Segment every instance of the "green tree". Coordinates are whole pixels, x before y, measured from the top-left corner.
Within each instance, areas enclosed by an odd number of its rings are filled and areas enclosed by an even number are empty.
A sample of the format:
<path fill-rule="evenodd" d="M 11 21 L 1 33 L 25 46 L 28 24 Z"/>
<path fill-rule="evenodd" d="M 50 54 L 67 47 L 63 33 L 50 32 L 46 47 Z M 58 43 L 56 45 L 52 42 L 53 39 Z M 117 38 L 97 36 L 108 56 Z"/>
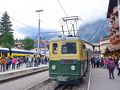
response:
<path fill-rule="evenodd" d="M 14 45 L 14 41 L 13 34 L 12 36 L 10 32 L 7 32 L 2 36 L 1 41 L 1 46 L 6 48 L 10 48 L 9 49 L 13 47 Z"/>
<path fill-rule="evenodd" d="M 3 13 L 3 16 L 1 17 L 0 24 L 0 44 L 2 47 L 9 48 L 10 52 L 11 55 L 11 49 L 14 45 L 14 40 L 13 33 L 12 24 L 10 20 L 10 16 L 6 13 L 8 12 Z"/>
<path fill-rule="evenodd" d="M 28 37 L 24 39 L 23 42 L 23 47 L 25 50 L 29 50 L 34 48 L 34 40 Z"/>

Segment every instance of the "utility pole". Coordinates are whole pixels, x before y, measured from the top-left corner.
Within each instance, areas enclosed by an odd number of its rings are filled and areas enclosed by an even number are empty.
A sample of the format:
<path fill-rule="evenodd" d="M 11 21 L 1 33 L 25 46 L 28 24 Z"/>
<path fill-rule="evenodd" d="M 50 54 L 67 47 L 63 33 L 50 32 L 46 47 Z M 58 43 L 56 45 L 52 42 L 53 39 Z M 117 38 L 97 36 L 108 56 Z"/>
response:
<path fill-rule="evenodd" d="M 38 56 L 40 53 L 40 12 L 44 11 L 42 10 L 36 10 L 37 13 L 38 11 Z"/>

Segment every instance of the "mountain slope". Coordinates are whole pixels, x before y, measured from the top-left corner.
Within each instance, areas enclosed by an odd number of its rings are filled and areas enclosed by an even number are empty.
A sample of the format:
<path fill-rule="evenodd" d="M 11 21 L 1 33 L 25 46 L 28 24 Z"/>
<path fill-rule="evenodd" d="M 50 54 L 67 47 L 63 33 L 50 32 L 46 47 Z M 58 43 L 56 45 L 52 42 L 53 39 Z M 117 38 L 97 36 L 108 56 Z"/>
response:
<path fill-rule="evenodd" d="M 91 43 L 98 43 L 99 42 L 101 37 L 107 36 L 109 32 L 108 29 L 109 31 L 109 25 L 107 20 L 98 20 L 92 23 L 86 24 L 80 27 L 78 32 L 77 35 L 79 37 L 82 39 Z"/>

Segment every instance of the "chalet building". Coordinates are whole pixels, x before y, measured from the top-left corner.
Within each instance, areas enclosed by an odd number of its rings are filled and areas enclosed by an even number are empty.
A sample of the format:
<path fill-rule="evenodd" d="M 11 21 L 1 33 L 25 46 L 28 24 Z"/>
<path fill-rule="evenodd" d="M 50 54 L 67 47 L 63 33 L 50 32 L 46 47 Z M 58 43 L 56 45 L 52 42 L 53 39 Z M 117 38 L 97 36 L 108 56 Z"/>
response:
<path fill-rule="evenodd" d="M 110 28 L 109 32 L 110 36 L 110 40 L 109 38 L 110 42 L 110 44 L 107 49 L 109 51 L 109 55 L 113 56 L 114 57 L 118 57 L 116 56 L 120 55 L 120 31 L 119 27 L 120 23 L 119 25 L 120 18 L 119 16 L 120 14 L 120 5 L 119 7 L 120 3 L 119 4 L 120 0 L 110 0 L 107 14 L 107 19 L 109 20 Z"/>
<path fill-rule="evenodd" d="M 15 40 L 15 44 L 14 48 L 22 49 L 23 44 L 22 41 L 22 40 L 15 39 L 17 40 Z"/>
<path fill-rule="evenodd" d="M 85 45 L 88 50 L 90 56 L 92 57 L 95 56 L 93 57 L 100 56 L 100 47 L 99 43 L 94 44 L 96 43 L 92 44 L 86 41 L 82 40 L 85 44 Z"/>
<path fill-rule="evenodd" d="M 110 35 L 103 37 L 100 39 L 100 45 L 101 57 L 106 56 L 104 55 L 108 54 L 107 49 L 108 51 L 108 46 L 110 46 Z"/>

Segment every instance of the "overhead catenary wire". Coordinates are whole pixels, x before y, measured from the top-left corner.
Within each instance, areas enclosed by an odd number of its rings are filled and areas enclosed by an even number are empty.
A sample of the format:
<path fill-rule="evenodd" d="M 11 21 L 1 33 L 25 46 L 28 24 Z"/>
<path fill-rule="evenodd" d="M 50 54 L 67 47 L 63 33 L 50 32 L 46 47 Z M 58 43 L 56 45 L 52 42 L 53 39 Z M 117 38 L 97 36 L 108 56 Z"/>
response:
<path fill-rule="evenodd" d="M 69 31 L 52 31 L 50 32 L 41 32 L 41 34 L 54 33 L 59 33 L 64 32 L 64 33 Z M 17 20 L 13 18 L 10 19 L 12 19 L 18 23 L 19 23 L 26 26 L 27 27 L 32 30 L 33 30 L 29 25 L 25 24 L 20 21 Z M 73 30 L 76 31 L 80 31 L 78 30 Z"/>
<path fill-rule="evenodd" d="M 52 32 L 41 32 L 41 34 L 53 33 L 57 33 L 64 32 L 62 31 L 54 31 Z M 80 31 L 78 30 L 73 30 L 76 31 Z M 65 32 L 63 33 L 67 32 L 69 31 L 64 31 Z"/>
<path fill-rule="evenodd" d="M 12 19 L 14 21 L 25 26 L 25 27 L 29 28 L 29 30 L 31 30 L 34 33 L 32 27 L 20 21 L 15 19 L 13 17 L 10 16 L 10 19 Z M 0 14 L 3 14 L 0 12 Z M 28 29 L 27 30 L 28 30 Z"/>
<path fill-rule="evenodd" d="M 34 29 L 30 28 L 32 27 L 28 25 L 18 20 L 17 20 L 10 16 L 10 18 L 18 23 L 22 24 L 23 25 L 32 30 Z M 41 34 L 54 33 L 59 33 L 64 31 L 53 31 L 51 32 L 41 32 Z M 65 31 L 63 32 L 67 32 L 69 31 Z"/>
<path fill-rule="evenodd" d="M 68 14 L 67 13 L 63 7 L 59 0 L 57 0 L 57 1 L 65 15 L 68 17 Z M 68 27 L 67 21 L 66 22 L 67 28 L 68 30 L 69 35 L 70 33 Z M 64 35 L 64 30 L 62 26 L 62 31 Z"/>
<path fill-rule="evenodd" d="M 34 32 L 32 27 L 22 22 L 17 20 L 12 17 L 9 18 L 22 25 L 23 25 L 29 29 L 25 29 L 28 30 L 30 30 L 35 36 L 35 32 Z"/>
<path fill-rule="evenodd" d="M 33 30 L 32 27 L 18 20 L 17 20 L 10 16 L 10 20 L 11 19 L 17 22 L 18 23 L 23 25 L 32 30 Z M 0 11 L 0 13 L 1 13 L 1 12 Z"/>
<path fill-rule="evenodd" d="M 15 19 L 11 17 L 10 18 L 18 23 L 22 24 L 23 25 L 32 30 L 34 29 L 30 28 L 32 27 L 22 22 Z"/>
<path fill-rule="evenodd" d="M 68 15 L 64 8 L 63 7 L 59 0 L 57 0 L 58 3 L 66 16 L 68 17 Z"/>
<path fill-rule="evenodd" d="M 34 32 L 32 27 L 20 21 L 13 18 L 13 17 L 9 17 L 16 22 L 21 24 L 25 26 L 30 30 L 33 32 Z M 60 1 L 61 0 L 57 0 L 58 3 L 66 16 L 68 17 L 68 15 L 66 11 L 62 5 Z M 41 32 L 41 34 L 52 33 L 59 33 L 64 31 L 54 31 L 56 32 L 52 31 L 54 32 Z M 65 31 L 63 32 L 67 32 L 69 31 Z M 77 31 L 79 30 L 74 30 Z M 69 24 L 69 21 L 68 22 Z"/>

